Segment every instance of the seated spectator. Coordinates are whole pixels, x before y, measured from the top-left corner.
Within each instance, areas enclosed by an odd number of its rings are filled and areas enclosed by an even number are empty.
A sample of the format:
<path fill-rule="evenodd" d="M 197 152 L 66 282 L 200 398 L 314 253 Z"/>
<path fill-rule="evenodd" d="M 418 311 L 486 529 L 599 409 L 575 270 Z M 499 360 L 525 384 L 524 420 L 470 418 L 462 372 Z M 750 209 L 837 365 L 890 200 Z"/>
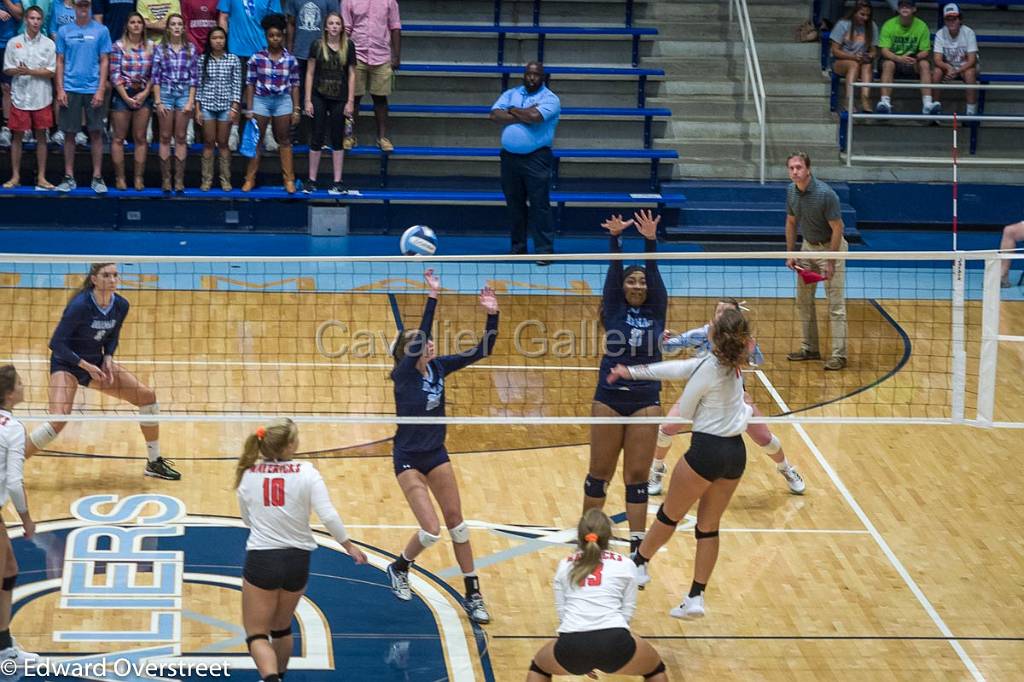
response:
<path fill-rule="evenodd" d="M 115 172 L 115 187 L 120 190 L 126 189 L 124 149 L 126 137 L 131 134 L 134 145 L 134 188 L 138 191 L 144 190 L 144 175 L 148 148 L 147 133 L 151 116 L 153 83 L 152 72 L 154 53 L 154 43 L 145 39 L 145 23 L 141 14 L 133 11 L 126 20 L 123 36 L 112 46 L 110 79 L 112 88 L 110 119 L 112 131 L 111 157 Z"/>
<path fill-rule="evenodd" d="M 922 84 L 931 84 L 931 68 L 928 57 L 931 51 L 931 35 L 926 23 L 916 17 L 916 0 L 898 0 L 898 14 L 884 23 L 880 33 L 879 45 L 882 57 L 881 72 L 881 82 L 892 83 L 895 77 L 910 79 L 918 78 Z M 922 88 L 922 114 L 933 115 L 941 112 L 940 102 L 933 102 L 931 89 Z M 891 88 L 883 88 L 876 112 L 883 114 L 892 113 Z"/>
<path fill-rule="evenodd" d="M 846 83 L 846 101 L 850 100 L 854 81 L 871 82 L 873 77 L 873 63 L 876 56 L 879 37 L 878 27 L 872 20 L 872 6 L 870 0 L 858 0 L 853 9 L 842 19 L 837 22 L 830 34 L 831 52 L 834 59 L 833 72 L 843 77 Z M 862 88 L 860 95 L 860 107 L 862 111 L 871 111 L 870 88 Z"/>
<path fill-rule="evenodd" d="M 25 32 L 10 41 L 4 54 L 3 68 L 5 75 L 11 78 L 11 94 L 10 127 L 12 132 L 11 155 L 12 178 L 2 186 L 12 189 L 20 184 L 20 167 L 23 137 L 26 132 L 36 131 L 37 180 L 35 186 L 36 190 L 50 190 L 54 187 L 45 177 L 47 155 L 46 132 L 53 124 L 52 103 L 52 81 L 56 68 L 55 46 L 52 40 L 42 35 L 43 13 L 38 7 L 30 7 L 25 14 Z"/>
<path fill-rule="evenodd" d="M 198 53 L 185 36 L 184 21 L 181 14 L 167 15 L 164 42 L 155 48 L 153 67 L 154 103 L 159 123 L 160 134 L 159 153 L 163 193 L 171 192 L 172 159 L 170 153 L 170 144 L 173 136 L 175 150 L 174 191 L 180 194 L 184 192 L 184 177 L 188 148 L 186 140 L 188 123 L 193 116 L 198 78 Z"/>
<path fill-rule="evenodd" d="M 255 53 L 250 60 L 246 80 L 245 100 L 246 104 L 245 116 L 256 120 L 259 131 L 259 139 L 263 141 L 270 121 L 279 146 L 280 163 L 285 189 L 289 194 L 296 192 L 290 128 L 297 123 L 301 112 L 298 97 L 299 72 L 297 60 L 284 47 L 286 21 L 283 15 L 272 14 L 265 17 L 262 22 L 268 47 Z M 254 188 L 260 158 L 259 145 L 256 153 L 249 162 L 242 191 L 247 192 Z"/>
<path fill-rule="evenodd" d="M 1000 250 L 1004 252 L 1010 252 L 1015 250 L 1017 242 L 1024 241 L 1024 220 L 1013 224 L 1007 225 L 1003 230 Z M 1002 288 L 1009 288 L 1011 284 L 1009 276 L 1009 272 L 1013 261 L 1009 260 L 1003 260 L 1001 264 L 1002 268 L 1002 273 L 1001 284 Z"/>
<path fill-rule="evenodd" d="M 343 190 L 342 179 L 344 156 L 343 144 L 346 120 L 351 121 L 354 110 L 354 93 L 356 57 L 354 45 L 343 29 L 343 21 L 338 13 L 332 12 L 327 15 L 322 38 L 313 43 L 304 77 L 306 81 L 305 96 L 305 114 L 313 120 L 312 135 L 309 148 L 308 179 L 303 186 L 303 193 L 312 193 L 316 191 L 316 181 L 322 152 L 326 142 L 332 147 L 333 183 L 328 190 L 330 194 L 341 194 Z"/>
<path fill-rule="evenodd" d="M 943 9 L 944 26 L 935 34 L 934 53 L 934 68 L 932 74 L 933 82 L 951 82 L 958 79 L 968 84 L 976 84 L 978 74 L 978 50 L 975 32 L 970 28 L 962 24 L 962 18 L 959 6 L 955 3 L 947 3 Z M 970 89 L 966 91 L 966 115 L 977 115 L 978 90 Z"/>
<path fill-rule="evenodd" d="M 84 113 L 90 147 L 92 166 L 91 188 L 98 194 L 106 194 L 107 188 L 101 174 L 103 152 L 104 102 L 109 66 L 109 57 L 112 47 L 107 28 L 93 19 L 90 0 L 75 0 L 75 22 L 61 27 L 57 34 L 56 47 L 57 57 L 55 85 L 59 106 L 58 125 L 65 134 L 64 153 L 65 169 L 63 181 L 55 188 L 61 192 L 69 192 L 75 189 L 74 168 L 76 142 L 75 137 L 81 126 Z"/>
<path fill-rule="evenodd" d="M 231 191 L 231 152 L 228 145 L 230 131 L 239 119 L 241 86 L 241 65 L 238 56 L 226 52 L 228 37 L 223 28 L 216 26 L 208 33 L 206 46 L 201 60 L 196 119 L 203 132 L 202 183 L 200 187 L 201 191 L 208 191 L 212 185 L 214 149 L 219 148 L 220 185 L 223 191 Z"/>

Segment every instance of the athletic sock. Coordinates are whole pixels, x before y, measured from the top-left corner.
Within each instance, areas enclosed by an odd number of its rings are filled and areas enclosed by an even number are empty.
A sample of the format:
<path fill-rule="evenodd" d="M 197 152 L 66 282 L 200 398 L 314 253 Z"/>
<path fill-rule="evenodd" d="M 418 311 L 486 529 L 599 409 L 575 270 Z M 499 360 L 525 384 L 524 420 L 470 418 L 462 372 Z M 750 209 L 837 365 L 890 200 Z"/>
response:
<path fill-rule="evenodd" d="M 413 562 L 408 559 L 404 556 L 404 551 L 396 559 L 393 564 L 395 571 L 408 572 L 410 567 Z"/>
<path fill-rule="evenodd" d="M 638 532 L 630 532 L 630 554 L 638 552 L 640 546 L 646 534 L 643 530 Z"/>
<path fill-rule="evenodd" d="M 148 461 L 152 463 L 157 461 L 160 457 L 160 450 L 159 441 L 147 441 L 146 444 Z"/>
<path fill-rule="evenodd" d="M 693 580 L 691 587 L 688 597 L 692 598 L 701 595 L 705 589 L 706 585 Z"/>
<path fill-rule="evenodd" d="M 933 102 L 933 100 L 932 96 L 924 96 L 922 97 L 923 105 L 926 107 L 931 106 Z"/>
<path fill-rule="evenodd" d="M 788 461 L 785 457 L 781 463 L 777 463 L 777 471 L 784 471 L 790 467 Z"/>
<path fill-rule="evenodd" d="M 469 596 L 480 593 L 480 583 L 479 578 L 475 572 L 468 574 L 464 574 L 465 591 L 467 596 Z"/>
<path fill-rule="evenodd" d="M 649 559 L 645 557 L 640 553 L 638 548 L 632 555 L 632 559 L 637 567 L 642 566 L 647 563 Z"/>

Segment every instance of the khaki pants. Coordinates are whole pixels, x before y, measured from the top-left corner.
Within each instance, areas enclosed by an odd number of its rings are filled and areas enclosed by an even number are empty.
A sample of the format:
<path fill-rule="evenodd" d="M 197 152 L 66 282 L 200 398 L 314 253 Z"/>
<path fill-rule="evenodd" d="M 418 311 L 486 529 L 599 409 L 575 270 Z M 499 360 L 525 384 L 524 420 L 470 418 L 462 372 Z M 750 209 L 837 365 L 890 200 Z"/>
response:
<path fill-rule="evenodd" d="M 847 320 L 844 293 L 846 260 L 837 260 L 832 278 L 824 282 L 829 311 L 832 351 L 832 357 L 847 359 Z M 802 349 L 811 352 L 820 352 L 815 305 L 816 283 L 805 284 L 802 278 L 797 277 L 797 306 L 803 333 Z M 798 260 L 799 267 L 821 273 L 824 273 L 825 259 L 808 258 Z M 829 243 L 813 244 L 804 239 L 801 250 L 814 252 L 829 251 Z M 848 244 L 844 238 L 839 249 L 844 252 L 848 250 Z"/>

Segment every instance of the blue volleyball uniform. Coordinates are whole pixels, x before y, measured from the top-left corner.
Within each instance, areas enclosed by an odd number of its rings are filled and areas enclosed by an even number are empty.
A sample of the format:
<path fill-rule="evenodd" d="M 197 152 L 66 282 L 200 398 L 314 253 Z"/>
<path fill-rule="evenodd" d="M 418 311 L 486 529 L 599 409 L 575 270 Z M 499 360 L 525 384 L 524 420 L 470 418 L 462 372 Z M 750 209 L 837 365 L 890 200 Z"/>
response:
<path fill-rule="evenodd" d="M 701 327 L 695 328 L 665 340 L 662 344 L 663 351 L 678 348 L 694 349 L 696 356 L 704 356 L 711 352 L 712 345 L 709 337 L 710 323 Z M 763 365 L 764 357 L 759 345 L 755 345 L 753 352 L 749 358 L 749 364 L 753 366 Z"/>
<path fill-rule="evenodd" d="M 432 327 L 437 300 L 428 298 L 418 335 L 407 344 L 404 356 L 392 371 L 391 378 L 394 383 L 394 393 L 397 416 L 424 417 L 445 417 L 445 377 L 487 356 L 492 352 L 497 336 L 499 314 L 488 315 L 482 340 L 471 350 L 465 353 L 436 357 L 427 364 L 427 376 L 423 376 L 416 366 Z M 450 459 L 445 447 L 446 423 L 431 424 L 399 424 L 394 438 L 393 462 L 396 475 L 412 468 L 424 474 Z"/>
<path fill-rule="evenodd" d="M 614 365 L 621 364 L 628 366 L 660 362 L 662 358 L 660 341 L 665 328 L 668 294 L 656 260 L 647 260 L 644 268 L 647 286 L 647 298 L 641 306 L 630 306 L 623 293 L 624 271 L 621 259 L 610 263 L 603 288 L 602 311 L 602 322 L 605 329 L 605 353 L 601 361 L 599 377 L 594 400 L 603 403 L 623 416 L 628 416 L 645 407 L 660 405 L 660 381 L 641 381 L 620 379 L 614 384 L 607 384 L 607 377 Z M 614 253 L 621 253 L 622 239 L 614 236 L 610 239 L 610 250 Z M 657 249 L 656 240 L 645 240 L 645 250 L 652 253 Z"/>
<path fill-rule="evenodd" d="M 91 380 L 89 373 L 77 365 L 81 359 L 101 367 L 104 356 L 113 356 L 118 345 L 120 332 L 129 310 L 129 302 L 115 292 L 109 305 L 105 308 L 99 308 L 92 291 L 83 291 L 73 297 L 67 305 L 50 341 L 49 347 L 51 351 L 50 372 L 64 371 L 73 374 L 81 386 L 88 386 Z"/>

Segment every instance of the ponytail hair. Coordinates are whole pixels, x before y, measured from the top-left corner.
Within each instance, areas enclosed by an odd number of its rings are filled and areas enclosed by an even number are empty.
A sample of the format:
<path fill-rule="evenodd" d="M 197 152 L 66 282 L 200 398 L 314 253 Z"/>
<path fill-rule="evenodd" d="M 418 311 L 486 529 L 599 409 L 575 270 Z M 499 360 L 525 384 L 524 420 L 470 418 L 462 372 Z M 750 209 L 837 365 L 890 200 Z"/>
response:
<path fill-rule="evenodd" d="M 586 511 L 579 522 L 577 542 L 581 553 L 570 572 L 570 585 L 582 585 L 586 578 L 591 575 L 602 562 L 602 552 L 608 549 L 612 531 L 612 526 L 609 517 L 601 510 L 594 508 Z"/>
<path fill-rule="evenodd" d="M 73 299 L 78 295 L 84 292 L 90 292 L 96 287 L 92 279 L 94 276 L 98 275 L 101 270 L 109 266 L 117 264 L 109 261 L 104 263 L 91 263 L 89 272 L 84 278 L 81 284 L 72 294 L 68 301 Z"/>
<path fill-rule="evenodd" d="M 713 339 L 712 351 L 720 364 L 739 371 L 747 364 L 750 350 L 753 339 L 749 323 L 747 319 L 739 309 L 726 309 L 713 323 L 711 331 Z"/>
<path fill-rule="evenodd" d="M 279 460 L 284 452 L 298 438 L 298 428 L 292 420 L 287 418 L 279 418 L 266 427 L 260 426 L 246 438 L 242 453 L 237 461 L 235 486 L 236 490 L 240 484 L 245 471 L 254 466 L 261 457 L 266 460 Z"/>
<path fill-rule="evenodd" d="M 14 391 L 17 383 L 17 379 L 18 375 L 15 366 L 11 364 L 7 364 L 0 367 L 0 408 L 5 404 L 10 393 Z"/>

